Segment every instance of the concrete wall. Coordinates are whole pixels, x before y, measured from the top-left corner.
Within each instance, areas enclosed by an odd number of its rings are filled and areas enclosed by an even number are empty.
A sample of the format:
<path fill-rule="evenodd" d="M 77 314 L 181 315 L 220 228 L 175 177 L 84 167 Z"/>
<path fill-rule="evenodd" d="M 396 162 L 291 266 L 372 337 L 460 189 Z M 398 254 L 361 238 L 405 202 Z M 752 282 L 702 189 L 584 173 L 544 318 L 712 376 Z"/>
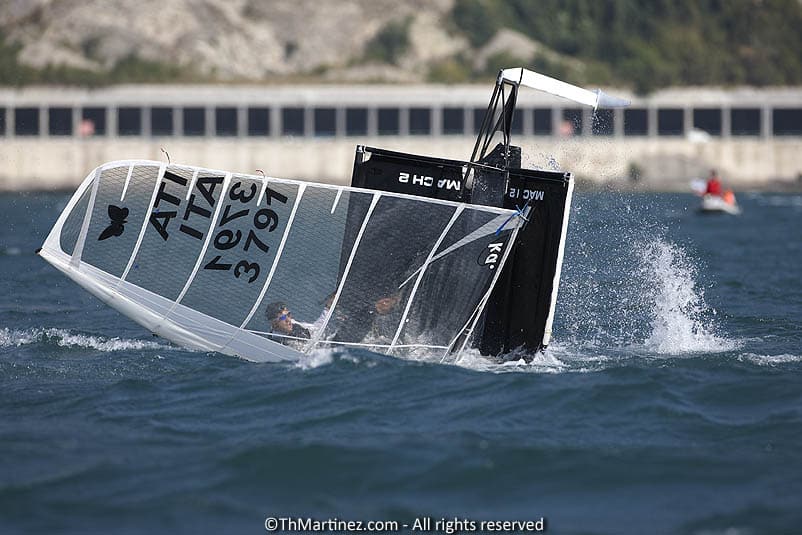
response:
<path fill-rule="evenodd" d="M 17 138 L 0 140 L 0 190 L 72 189 L 95 167 L 104 162 L 121 159 L 143 159 L 166 160 L 159 148 L 164 147 L 169 153 L 173 162 L 248 173 L 261 169 L 269 176 L 349 184 L 356 139 L 281 138 L 256 140 L 245 138 L 94 139 L 70 138 Z M 802 175 L 802 138 L 794 137 L 712 139 L 708 141 L 690 141 L 684 138 L 575 138 L 526 137 L 512 140 L 524 149 L 524 166 L 550 168 L 556 161 L 559 168 L 574 172 L 577 176 L 601 183 L 612 182 L 627 184 L 631 164 L 642 171 L 640 186 L 651 189 L 686 191 L 690 179 L 706 176 L 710 168 L 717 167 L 727 183 L 737 187 L 767 187 L 774 181 L 797 183 Z M 459 159 L 468 159 L 475 139 L 467 136 L 434 138 L 380 137 L 360 139 L 359 143 L 407 152 Z"/>

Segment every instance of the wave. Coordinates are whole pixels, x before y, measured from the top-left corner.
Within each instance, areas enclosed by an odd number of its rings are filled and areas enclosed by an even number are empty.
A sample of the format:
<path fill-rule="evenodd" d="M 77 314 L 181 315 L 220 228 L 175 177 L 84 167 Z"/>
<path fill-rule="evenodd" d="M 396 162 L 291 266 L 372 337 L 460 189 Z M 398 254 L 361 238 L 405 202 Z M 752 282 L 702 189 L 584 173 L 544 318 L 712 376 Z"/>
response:
<path fill-rule="evenodd" d="M 796 363 L 802 362 L 802 356 L 789 354 L 771 355 L 760 355 L 752 353 L 747 353 L 740 356 L 738 360 L 746 360 L 754 364 L 761 366 L 775 366 L 783 364 Z"/>
<path fill-rule="evenodd" d="M 311 351 L 311 353 L 302 355 L 299 360 L 293 363 L 294 367 L 303 370 L 309 370 L 328 365 L 334 362 L 335 350 L 328 348 Z M 356 361 L 355 357 L 349 357 L 355 359 L 352 361 Z"/>
<path fill-rule="evenodd" d="M 173 346 L 161 344 L 151 341 L 131 339 L 123 339 L 116 337 L 110 338 L 73 332 L 69 330 L 56 328 L 34 328 L 22 330 L 4 328 L 0 330 L 0 348 L 15 347 L 39 343 L 52 344 L 60 347 L 93 349 L 106 352 L 151 349 L 168 349 Z"/>
<path fill-rule="evenodd" d="M 650 291 L 652 299 L 650 332 L 644 342 L 644 348 L 660 355 L 672 355 L 692 353 L 715 353 L 731 351 L 739 347 L 739 342 L 723 338 L 717 334 L 718 328 L 714 318 L 716 312 L 705 304 L 703 290 L 698 287 L 695 281 L 697 275 L 696 268 L 684 251 L 680 247 L 659 239 L 646 244 L 641 253 L 642 280 L 651 281 Z"/>
<path fill-rule="evenodd" d="M 781 207 L 785 208 L 790 207 L 796 209 L 802 208 L 802 196 L 796 195 L 766 195 L 758 197 L 758 203 L 763 206 L 777 207 Z"/>

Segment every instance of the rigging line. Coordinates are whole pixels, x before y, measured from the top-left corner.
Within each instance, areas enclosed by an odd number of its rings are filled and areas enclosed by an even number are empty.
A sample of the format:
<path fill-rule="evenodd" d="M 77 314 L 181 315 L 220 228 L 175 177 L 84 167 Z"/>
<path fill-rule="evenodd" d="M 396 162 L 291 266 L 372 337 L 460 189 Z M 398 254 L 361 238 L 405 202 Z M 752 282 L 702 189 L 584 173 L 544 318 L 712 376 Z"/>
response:
<path fill-rule="evenodd" d="M 499 88 L 500 93 L 492 103 L 492 112 L 486 117 L 487 127 L 485 134 L 481 157 L 485 156 L 495 134 L 498 125 L 498 121 L 493 125 L 493 117 L 495 117 L 498 107 L 499 96 L 503 96 L 503 88 Z M 485 126 L 483 122 L 483 129 Z"/>
<path fill-rule="evenodd" d="M 357 235 L 342 276 L 341 280 L 323 323 L 318 331 L 310 341 L 307 350 L 311 350 L 321 339 L 337 305 L 349 273 L 359 245 L 372 214 L 378 202 L 382 195 L 374 192 L 371 204 L 366 214 L 361 227 Z"/>
<path fill-rule="evenodd" d="M 484 154 L 479 154 L 479 149 L 482 145 L 483 137 L 486 137 L 486 130 L 489 125 L 491 115 L 490 111 L 494 104 L 497 98 L 497 94 L 499 90 L 499 82 L 497 81 L 489 103 L 478 134 L 470 160 L 473 162 L 481 158 Z"/>
<path fill-rule="evenodd" d="M 493 234 L 495 228 L 496 230 L 505 216 L 499 215 L 456 242 L 433 257 L 430 262 L 431 263 L 443 257 L 457 249 L 466 245 L 480 238 Z M 420 268 L 409 276 L 399 287 L 399 289 L 411 281 Z"/>
<path fill-rule="evenodd" d="M 505 94 L 504 86 L 502 83 L 501 98 L 502 102 L 501 113 L 499 120 L 501 127 L 503 144 L 506 146 L 509 145 L 509 132 L 507 122 L 507 107 L 508 103 Z M 507 152 L 505 150 L 505 169 L 509 167 L 506 156 Z"/>
<path fill-rule="evenodd" d="M 417 279 L 410 293 L 403 313 L 393 339 L 387 351 L 388 354 L 395 347 L 403 329 L 413 301 L 424 274 L 435 253 L 447 234 L 461 214 L 464 209 L 464 205 L 459 205 L 456 209 L 451 218 L 441 233 L 436 242 L 431 249 L 422 267 L 418 269 L 419 273 Z"/>
<path fill-rule="evenodd" d="M 318 343 L 330 346 L 361 347 L 370 348 L 389 348 L 388 344 L 367 343 L 345 342 L 323 340 Z M 301 341 L 305 341 L 308 339 L 286 335 L 281 335 L 270 332 L 246 330 L 245 332 L 270 339 L 269 337 L 283 338 Z M 394 349 L 422 348 L 423 349 L 447 349 L 447 346 L 438 345 L 416 344 L 397 344 Z"/>
<path fill-rule="evenodd" d="M 147 225 L 153 210 L 154 205 L 159 191 L 159 187 L 162 183 L 167 166 L 167 164 L 160 164 L 159 170 L 150 201 L 147 209 L 144 218 L 138 237 L 131 255 L 124 271 L 120 278 L 120 282 L 118 287 L 126 280 L 143 240 Z"/>

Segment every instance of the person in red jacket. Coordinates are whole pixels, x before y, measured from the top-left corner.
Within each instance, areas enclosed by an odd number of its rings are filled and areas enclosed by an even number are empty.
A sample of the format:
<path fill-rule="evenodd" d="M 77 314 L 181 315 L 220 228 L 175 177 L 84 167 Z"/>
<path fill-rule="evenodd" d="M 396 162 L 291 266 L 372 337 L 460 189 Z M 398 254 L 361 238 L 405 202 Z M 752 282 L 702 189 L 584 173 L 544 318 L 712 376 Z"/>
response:
<path fill-rule="evenodd" d="M 722 195 L 722 189 L 721 182 L 716 170 L 711 170 L 709 177 L 707 181 L 706 189 L 705 194 L 720 196 Z"/>

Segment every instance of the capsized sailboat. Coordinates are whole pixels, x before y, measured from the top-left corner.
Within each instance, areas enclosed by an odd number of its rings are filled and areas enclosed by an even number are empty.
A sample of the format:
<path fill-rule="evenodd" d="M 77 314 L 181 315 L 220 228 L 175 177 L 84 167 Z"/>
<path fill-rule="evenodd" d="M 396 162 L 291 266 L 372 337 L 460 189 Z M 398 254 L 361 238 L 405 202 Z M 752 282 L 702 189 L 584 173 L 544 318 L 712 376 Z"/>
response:
<path fill-rule="evenodd" d="M 691 183 L 691 188 L 701 199 L 698 208 L 698 212 L 702 214 L 709 214 L 724 213 L 732 215 L 739 215 L 741 211 L 736 199 L 734 192 L 730 189 L 722 190 L 717 174 L 712 170 L 711 177 L 708 181 L 700 179 L 693 180 Z M 715 178 L 715 185 L 711 182 Z"/>
<path fill-rule="evenodd" d="M 357 145 L 351 186 L 337 186 L 143 160 L 116 161 L 103 164 L 89 173 L 61 214 L 38 254 L 95 296 L 156 334 L 186 347 L 234 355 L 253 361 L 292 361 L 315 349 L 357 346 L 398 356 L 421 351 L 436 358 L 456 357 L 469 347 L 494 357 L 516 350 L 529 357 L 546 348 L 550 341 L 573 186 L 571 173 L 521 168 L 521 148 L 510 144 L 510 129 L 519 90 L 523 85 L 594 107 L 626 106 L 627 102 L 596 91 L 589 91 L 521 68 L 500 70 L 470 161 L 459 161 Z M 309 328 L 281 330 L 295 321 Z"/>

